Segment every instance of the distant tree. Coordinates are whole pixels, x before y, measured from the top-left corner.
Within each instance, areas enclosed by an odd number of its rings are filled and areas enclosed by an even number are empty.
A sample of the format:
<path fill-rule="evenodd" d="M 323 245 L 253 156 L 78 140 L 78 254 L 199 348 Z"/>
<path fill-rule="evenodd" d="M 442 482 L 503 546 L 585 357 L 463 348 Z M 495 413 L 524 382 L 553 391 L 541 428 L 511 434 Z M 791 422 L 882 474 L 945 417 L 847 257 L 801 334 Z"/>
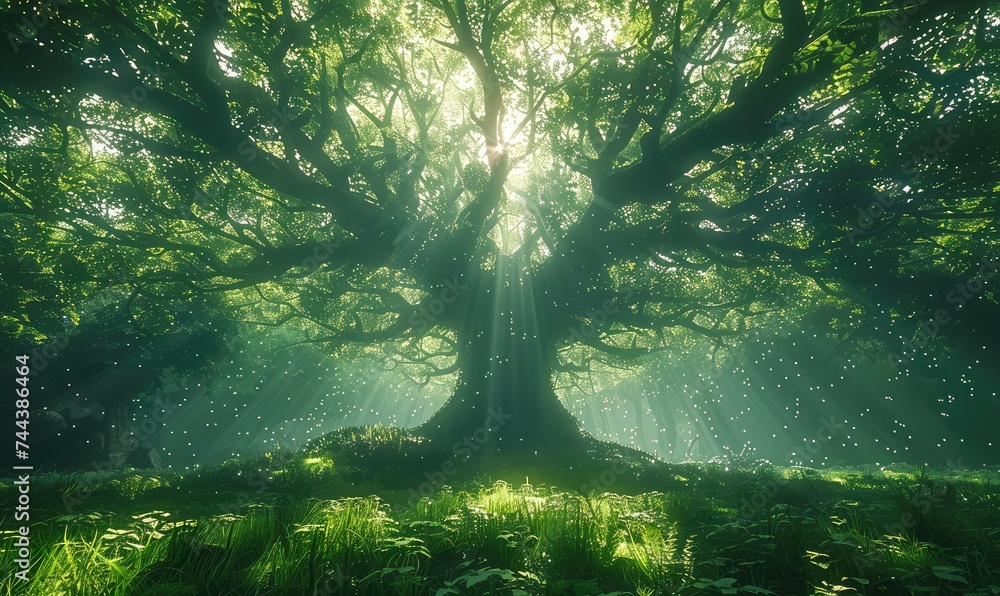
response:
<path fill-rule="evenodd" d="M 5 159 L 0 169 L 4 229 L 15 231 L 11 244 L 53 280 L 60 275 L 100 288 L 119 285 L 139 318 L 156 319 L 155 304 L 216 294 L 228 317 L 269 327 L 282 326 L 340 356 L 359 346 L 384 350 L 415 377 L 456 376 L 454 395 L 422 428 L 430 436 L 455 441 L 482 426 L 492 411 L 505 421 L 494 447 L 540 448 L 575 444 L 579 424 L 560 403 L 554 387 L 578 383 L 604 362 L 624 366 L 654 351 L 731 344 L 774 314 L 815 320 L 820 333 L 855 334 L 856 344 L 894 350 L 877 326 L 909 308 L 937 308 L 939 291 L 972 278 L 1000 247 L 997 228 L 998 18 L 995 1 L 929 0 L 891 4 L 786 0 L 569 1 L 497 0 L 231 2 L 217 1 L 128 2 L 14 2 L 0 15 L 0 131 Z M 24 327 L 29 296 L 17 297 L 3 328 Z M 973 324 L 942 325 L 934 341 L 958 340 Z M 4 268 L 19 287 L 38 288 L 38 278 Z M 994 292 L 981 308 L 997 319 Z"/>
<path fill-rule="evenodd" d="M 176 412 L 186 394 L 178 390 L 186 379 L 192 387 L 209 379 L 226 356 L 230 324 L 216 314 L 220 309 L 202 299 L 183 305 L 160 304 L 159 328 L 143 328 L 112 292 L 112 296 L 93 296 L 79 315 L 78 324 L 67 320 L 63 329 L 54 332 L 50 326 L 42 342 L 28 335 L 4 344 L 14 353 L 30 356 L 30 419 L 32 453 L 44 467 L 51 465 L 64 469 L 92 469 L 103 466 L 121 467 L 128 461 L 136 462 L 152 448 L 136 454 L 142 443 L 156 442 L 165 420 Z M 0 420 L 13 427 L 14 419 L 12 403 L 0 407 Z M 164 391 L 173 391 L 173 398 L 164 397 Z"/>

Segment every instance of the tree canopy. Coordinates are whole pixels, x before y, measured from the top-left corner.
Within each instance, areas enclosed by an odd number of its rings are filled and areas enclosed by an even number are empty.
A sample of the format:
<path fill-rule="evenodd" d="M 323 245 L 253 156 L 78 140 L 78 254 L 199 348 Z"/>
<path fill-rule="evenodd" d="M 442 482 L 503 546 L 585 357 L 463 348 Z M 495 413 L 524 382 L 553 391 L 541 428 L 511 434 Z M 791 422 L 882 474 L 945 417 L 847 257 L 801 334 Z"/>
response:
<path fill-rule="evenodd" d="M 0 16 L 0 131 L 4 298 L 1 334 L 45 339 L 92 300 L 114 301 L 137 334 L 162 335 L 185 322 L 181 305 L 206 300 L 228 321 L 259 329 L 279 329 L 291 343 L 317 345 L 335 356 L 386 355 L 419 384 L 441 377 L 456 389 L 425 429 L 447 438 L 469 433 L 496 407 L 514 416 L 500 439 L 529 444 L 572 437 L 577 424 L 559 403 L 556 392 L 591 382 L 595 371 L 648 369 L 656 352 L 694 352 L 718 359 L 755 328 L 787 320 L 830 339 L 834 350 L 850 350 L 904 369 L 932 341 L 974 354 L 998 349 L 996 288 L 985 281 L 998 266 L 1000 235 L 997 228 L 1000 13 L 996 2 L 978 1 L 629 0 L 205 1 L 14 1 Z"/>

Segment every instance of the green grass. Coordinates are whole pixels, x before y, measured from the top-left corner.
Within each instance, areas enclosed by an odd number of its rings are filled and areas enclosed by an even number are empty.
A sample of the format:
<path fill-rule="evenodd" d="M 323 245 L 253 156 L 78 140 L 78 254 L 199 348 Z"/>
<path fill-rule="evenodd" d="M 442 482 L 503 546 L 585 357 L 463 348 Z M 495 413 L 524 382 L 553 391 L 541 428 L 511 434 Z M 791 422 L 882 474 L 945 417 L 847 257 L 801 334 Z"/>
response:
<path fill-rule="evenodd" d="M 343 429 L 317 440 L 298 453 L 274 453 L 247 460 L 233 460 L 185 474 L 142 471 L 40 475 L 32 479 L 32 579 L 28 586 L 10 576 L 0 581 L 0 593 L 49 595 L 286 594 L 391 594 L 443 596 L 453 594 L 778 594 L 1000 594 L 1000 474 L 995 470 L 929 471 L 904 467 L 822 470 L 783 468 L 735 459 L 707 464 L 659 464 L 628 451 L 597 443 L 585 458 L 468 462 L 422 499 L 412 492 L 449 453 L 399 428 Z M 13 570 L 12 519 L 5 518 L 0 567 Z M 0 481 L 0 503 L 11 512 L 16 495 L 9 479 Z"/>

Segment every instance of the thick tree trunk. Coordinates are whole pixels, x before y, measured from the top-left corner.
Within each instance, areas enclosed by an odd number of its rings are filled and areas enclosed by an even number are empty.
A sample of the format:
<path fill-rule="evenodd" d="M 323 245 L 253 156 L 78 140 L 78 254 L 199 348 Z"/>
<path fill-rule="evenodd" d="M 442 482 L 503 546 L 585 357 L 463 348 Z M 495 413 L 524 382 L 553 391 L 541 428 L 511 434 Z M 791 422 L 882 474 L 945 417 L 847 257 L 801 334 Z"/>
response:
<path fill-rule="evenodd" d="M 572 449 L 578 446 L 582 436 L 579 423 L 563 406 L 553 390 L 551 376 L 556 357 L 556 342 L 549 326 L 552 319 L 541 305 L 521 288 L 496 291 L 507 284 L 496 284 L 494 279 L 490 291 L 473 289 L 478 298 L 470 303 L 474 312 L 466 311 L 459 326 L 459 337 L 462 374 L 454 396 L 420 428 L 424 434 L 449 446 L 460 456 L 475 452 L 528 452 Z"/>
<path fill-rule="evenodd" d="M 461 443 L 474 451 L 531 451 L 574 446 L 581 436 L 577 421 L 561 404 L 552 387 L 550 376 L 554 350 L 547 350 L 543 342 L 509 339 L 496 340 L 496 336 L 484 336 L 467 344 L 462 377 L 454 395 L 422 428 L 424 433 L 449 445 Z"/>

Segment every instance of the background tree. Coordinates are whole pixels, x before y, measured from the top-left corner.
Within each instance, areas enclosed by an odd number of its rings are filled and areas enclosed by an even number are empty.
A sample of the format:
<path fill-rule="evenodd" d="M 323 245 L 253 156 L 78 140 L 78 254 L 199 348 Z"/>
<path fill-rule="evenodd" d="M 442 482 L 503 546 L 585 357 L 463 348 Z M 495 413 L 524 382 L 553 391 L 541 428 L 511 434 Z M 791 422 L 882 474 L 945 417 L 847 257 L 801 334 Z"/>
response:
<path fill-rule="evenodd" d="M 4 219 L 26 229 L 15 243 L 47 271 L 75 271 L 98 286 L 122 285 L 130 307 L 155 320 L 155 304 L 217 294 L 229 318 L 265 327 L 283 327 L 341 357 L 376 345 L 415 377 L 453 376 L 454 395 L 423 427 L 430 436 L 453 441 L 482 426 L 491 409 L 511 415 L 494 446 L 572 445 L 580 432 L 554 389 L 593 381 L 593 372 L 669 349 L 716 354 L 774 315 L 806 323 L 864 353 L 897 349 L 885 335 L 887 321 L 935 308 L 951 286 L 974 278 L 996 253 L 997 117 L 995 2 L 926 0 L 902 7 L 861 2 L 697 0 L 643 3 L 434 0 L 404 4 L 382 2 L 67 2 L 15 4 L 2 15 L 0 104 L 6 160 L 3 171 Z M 961 345 L 972 327 L 991 350 L 997 341 L 989 326 L 966 319 L 940 328 L 931 339 Z M 996 314 L 995 293 L 979 288 L 978 314 Z"/>

